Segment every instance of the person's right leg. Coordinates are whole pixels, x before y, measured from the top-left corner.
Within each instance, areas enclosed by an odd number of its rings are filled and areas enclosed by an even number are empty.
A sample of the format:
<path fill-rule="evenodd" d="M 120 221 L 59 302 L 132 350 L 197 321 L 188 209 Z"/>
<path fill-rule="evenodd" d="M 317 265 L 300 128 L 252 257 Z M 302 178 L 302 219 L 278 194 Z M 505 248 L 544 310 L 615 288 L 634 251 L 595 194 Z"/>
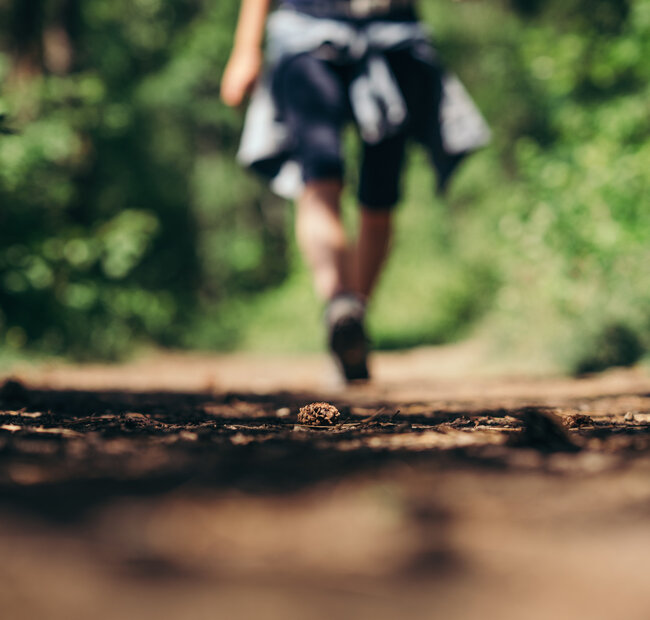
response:
<path fill-rule="evenodd" d="M 363 147 L 359 190 L 360 216 L 359 235 L 354 250 L 354 285 L 356 291 L 365 301 L 371 296 L 389 252 L 392 233 L 392 212 L 399 199 L 401 174 L 403 166 L 406 141 L 406 132 L 401 132 L 374 144 L 364 143 Z"/>
<path fill-rule="evenodd" d="M 354 290 L 364 301 L 368 300 L 372 293 L 386 259 L 388 255 L 392 236 L 392 209 L 370 209 L 362 205 L 361 208 L 358 238 L 353 250 L 353 266 L 352 266 Z"/>

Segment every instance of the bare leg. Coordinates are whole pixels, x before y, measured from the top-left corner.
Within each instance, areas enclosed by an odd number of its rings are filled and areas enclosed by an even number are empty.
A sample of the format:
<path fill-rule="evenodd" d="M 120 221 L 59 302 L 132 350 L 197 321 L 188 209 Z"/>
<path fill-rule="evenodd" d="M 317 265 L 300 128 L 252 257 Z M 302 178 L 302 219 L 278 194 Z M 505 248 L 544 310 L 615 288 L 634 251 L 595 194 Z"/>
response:
<path fill-rule="evenodd" d="M 361 207 L 361 214 L 359 236 L 353 255 L 354 275 L 354 289 L 365 301 L 372 292 L 389 251 L 392 234 L 392 212 L 388 210 L 373 210 Z"/>
<path fill-rule="evenodd" d="M 340 213 L 340 198 L 343 184 L 337 180 L 324 180 L 322 181 L 312 181 L 307 184 L 297 204 L 296 225 L 296 233 L 298 244 L 305 259 L 312 271 L 316 292 L 321 299 L 328 300 L 350 289 L 347 260 L 348 256 L 346 236 Z"/>

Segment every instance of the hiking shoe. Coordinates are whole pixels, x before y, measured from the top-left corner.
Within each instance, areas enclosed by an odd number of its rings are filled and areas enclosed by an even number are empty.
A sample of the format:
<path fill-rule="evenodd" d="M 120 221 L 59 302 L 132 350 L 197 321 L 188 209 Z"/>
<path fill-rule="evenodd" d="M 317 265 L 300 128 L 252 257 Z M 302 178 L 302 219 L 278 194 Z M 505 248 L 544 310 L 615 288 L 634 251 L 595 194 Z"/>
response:
<path fill-rule="evenodd" d="M 368 350 L 368 343 L 364 328 L 365 306 L 359 298 L 352 294 L 342 294 L 331 300 L 326 308 L 325 317 L 328 335 L 328 345 L 346 381 L 367 380 L 369 376 L 367 364 Z"/>

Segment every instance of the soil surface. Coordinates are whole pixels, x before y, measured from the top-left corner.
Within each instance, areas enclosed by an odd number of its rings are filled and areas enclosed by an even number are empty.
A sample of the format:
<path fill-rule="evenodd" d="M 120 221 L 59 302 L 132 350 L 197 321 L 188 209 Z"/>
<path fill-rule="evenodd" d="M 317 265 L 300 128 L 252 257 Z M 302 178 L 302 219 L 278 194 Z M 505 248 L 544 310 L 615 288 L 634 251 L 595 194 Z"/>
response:
<path fill-rule="evenodd" d="M 579 379 L 506 375 L 472 364 L 471 351 L 461 346 L 379 355 L 374 362 L 374 382 L 346 388 L 332 384 L 328 360 L 320 356 L 283 358 L 158 354 L 121 366 L 22 366 L 0 377 L 0 603 L 3 620 L 66 619 L 363 618 L 524 619 L 570 618 L 646 620 L 650 615 L 647 575 L 650 564 L 650 371 L 642 368 L 612 371 Z M 299 409 L 312 402 L 330 403 L 342 414 L 332 427 L 298 423 Z"/>

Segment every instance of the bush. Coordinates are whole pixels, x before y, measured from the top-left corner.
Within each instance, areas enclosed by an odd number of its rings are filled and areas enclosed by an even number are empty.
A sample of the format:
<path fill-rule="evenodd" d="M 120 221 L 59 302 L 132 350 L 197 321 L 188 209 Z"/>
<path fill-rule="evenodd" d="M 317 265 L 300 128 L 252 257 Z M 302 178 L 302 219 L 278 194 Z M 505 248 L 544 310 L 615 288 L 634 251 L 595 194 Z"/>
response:
<path fill-rule="evenodd" d="M 69 0 L 54 4 L 33 1 L 27 14 L 16 4 L 0 4 L 0 41 L 5 51 L 0 56 L 0 107 L 7 132 L 0 136 L 0 324 L 9 345 L 84 356 L 119 357 L 138 341 L 156 341 L 170 346 L 184 343 L 204 304 L 213 305 L 224 297 L 262 288 L 280 280 L 286 269 L 283 223 L 274 221 L 260 206 L 269 196 L 232 163 L 232 153 L 239 135 L 239 117 L 218 105 L 218 84 L 235 20 L 236 2 L 221 3 L 209 8 L 198 2 L 164 1 L 136 2 L 97 0 L 82 3 Z M 56 66 L 57 53 L 47 54 L 46 42 L 58 35 L 60 48 L 74 59 L 67 67 Z M 237 340 L 233 328 L 215 333 L 213 344 L 226 345 Z"/>

